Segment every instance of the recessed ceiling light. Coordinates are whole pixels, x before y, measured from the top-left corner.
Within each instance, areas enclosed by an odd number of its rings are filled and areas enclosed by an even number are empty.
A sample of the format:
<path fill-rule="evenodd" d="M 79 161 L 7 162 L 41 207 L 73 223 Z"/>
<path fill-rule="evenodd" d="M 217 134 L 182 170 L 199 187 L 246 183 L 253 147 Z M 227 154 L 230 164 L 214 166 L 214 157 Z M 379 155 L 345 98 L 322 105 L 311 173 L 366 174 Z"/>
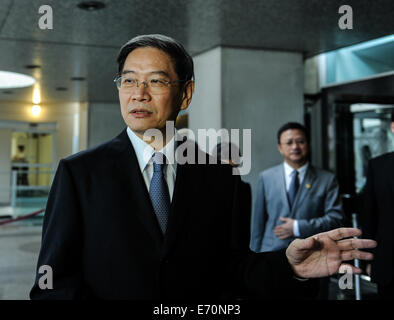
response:
<path fill-rule="evenodd" d="M 83 77 L 72 77 L 71 80 L 74 81 L 83 81 L 87 78 Z"/>
<path fill-rule="evenodd" d="M 101 2 L 97 1 L 85 1 L 83 2 L 82 2 L 77 5 L 78 7 L 78 8 L 89 11 L 93 11 L 105 8 L 105 4 Z"/>
<path fill-rule="evenodd" d="M 36 81 L 33 77 L 23 74 L 5 71 L 0 71 L 0 89 L 4 89 L 17 88 L 27 87 L 33 85 Z"/>
<path fill-rule="evenodd" d="M 66 91 L 69 89 L 65 87 L 56 87 L 56 90 L 59 91 Z"/>
<path fill-rule="evenodd" d="M 42 67 L 40 65 L 32 64 L 28 64 L 30 65 L 26 65 L 25 68 L 30 69 L 37 69 Z"/>

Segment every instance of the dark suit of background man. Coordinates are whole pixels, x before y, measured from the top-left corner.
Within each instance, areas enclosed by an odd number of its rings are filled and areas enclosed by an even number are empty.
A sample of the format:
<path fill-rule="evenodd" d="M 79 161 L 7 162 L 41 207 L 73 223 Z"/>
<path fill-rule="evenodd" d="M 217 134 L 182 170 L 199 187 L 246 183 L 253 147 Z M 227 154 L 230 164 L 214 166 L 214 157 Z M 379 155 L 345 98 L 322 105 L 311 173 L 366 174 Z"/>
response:
<path fill-rule="evenodd" d="M 360 233 L 358 229 L 339 229 L 304 240 L 297 240 L 285 250 L 272 253 L 253 254 L 242 240 L 238 226 L 243 217 L 239 205 L 239 175 L 233 175 L 229 165 L 182 164 L 173 161 L 176 140 L 174 131 L 166 134 L 166 121 L 175 120 L 179 111 L 186 109 L 191 101 L 194 87 L 193 74 L 193 60 L 180 43 L 168 37 L 160 35 L 145 35 L 133 38 L 121 48 L 118 58 L 118 75 L 116 82 L 118 88 L 122 115 L 128 127 L 112 140 L 94 148 L 69 157 L 60 161 L 49 196 L 43 226 L 42 244 L 38 260 L 36 280 L 30 294 L 31 299 L 169 299 L 217 298 L 234 297 L 244 288 L 261 297 L 300 297 L 303 289 L 308 287 L 313 281 L 300 281 L 296 278 L 311 278 L 324 276 L 337 272 L 344 259 L 356 256 L 362 259 L 372 259 L 372 254 L 352 249 L 375 246 L 371 239 L 361 244 L 359 239 L 339 240 Z M 42 285 L 39 270 L 42 265 L 51 266 L 53 273 L 53 290 Z M 141 137 L 152 127 L 163 132 L 163 140 L 155 139 L 145 142 Z"/>
<path fill-rule="evenodd" d="M 259 252 L 272 251 L 286 248 L 296 237 L 305 238 L 317 233 L 327 231 L 341 226 L 344 215 L 340 198 L 338 185 L 334 175 L 327 171 L 316 168 L 308 162 L 309 148 L 309 138 L 307 130 L 302 124 L 289 122 L 282 126 L 277 132 L 278 148 L 284 159 L 283 163 L 268 169 L 260 173 L 253 218 L 251 245 L 252 250 Z"/>
<path fill-rule="evenodd" d="M 394 151 L 377 157 L 369 161 L 366 186 L 365 191 L 365 208 L 362 222 L 363 232 L 365 237 L 370 237 L 379 241 L 379 246 L 374 250 L 375 258 L 370 267 L 371 280 L 377 284 L 378 288 L 378 294 L 380 299 L 394 299 L 394 264 L 393 260 L 394 256 L 394 163 Z M 394 135 L 394 111 L 391 112 L 391 130 Z"/>

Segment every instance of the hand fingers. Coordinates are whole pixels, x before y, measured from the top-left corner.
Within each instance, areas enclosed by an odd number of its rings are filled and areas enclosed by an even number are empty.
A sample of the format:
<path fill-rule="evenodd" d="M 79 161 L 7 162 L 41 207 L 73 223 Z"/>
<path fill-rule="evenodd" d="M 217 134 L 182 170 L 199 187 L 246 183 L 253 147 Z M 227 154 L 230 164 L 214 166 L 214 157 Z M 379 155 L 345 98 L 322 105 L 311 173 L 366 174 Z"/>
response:
<path fill-rule="evenodd" d="M 360 274 L 362 273 L 362 269 L 355 267 L 352 265 L 346 263 L 342 263 L 339 268 L 338 272 L 341 273 L 349 273 L 349 272 L 353 274 Z"/>
<path fill-rule="evenodd" d="M 342 240 L 337 242 L 337 244 L 340 250 L 349 250 L 356 249 L 373 248 L 377 246 L 377 242 L 373 240 L 367 239 L 345 239 L 347 240 Z"/>
<path fill-rule="evenodd" d="M 356 228 L 338 228 L 327 232 L 328 237 L 335 241 L 350 237 L 359 236 L 361 235 L 361 230 Z"/>
<path fill-rule="evenodd" d="M 277 234 L 282 233 L 286 230 L 282 227 L 279 226 L 274 229 L 274 233 L 279 233 Z"/>
<path fill-rule="evenodd" d="M 309 237 L 311 238 L 303 239 L 297 239 L 292 242 L 295 247 L 299 250 L 304 250 L 319 249 L 321 245 L 319 241 L 313 237 Z"/>
<path fill-rule="evenodd" d="M 290 234 L 287 230 L 283 229 L 279 229 L 281 230 L 277 230 L 275 231 L 274 229 L 274 233 L 278 238 L 282 239 L 285 239 L 291 236 L 291 232 Z"/>
<path fill-rule="evenodd" d="M 288 219 L 284 217 L 280 217 L 281 222 L 282 221 L 286 221 Z"/>
<path fill-rule="evenodd" d="M 274 234 L 278 237 L 279 237 L 279 238 L 284 236 L 286 234 L 282 232 L 278 232 Z"/>
<path fill-rule="evenodd" d="M 366 260 L 372 260 L 373 258 L 373 254 L 368 252 L 365 252 L 357 250 L 352 250 L 348 251 L 345 251 L 341 252 L 341 259 L 342 261 L 346 261 L 355 259 Z"/>

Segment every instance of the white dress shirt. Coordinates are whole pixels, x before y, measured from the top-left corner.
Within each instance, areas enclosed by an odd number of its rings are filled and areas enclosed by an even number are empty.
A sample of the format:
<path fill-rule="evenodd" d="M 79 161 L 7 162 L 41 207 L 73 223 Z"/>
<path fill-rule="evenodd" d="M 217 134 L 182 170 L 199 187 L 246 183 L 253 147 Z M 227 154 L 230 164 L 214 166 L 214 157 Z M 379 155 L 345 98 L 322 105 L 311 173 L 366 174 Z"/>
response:
<path fill-rule="evenodd" d="M 150 184 L 153 174 L 153 161 L 152 156 L 156 151 L 151 146 L 141 139 L 128 127 L 127 129 L 127 133 L 135 151 L 141 172 L 143 176 L 148 191 L 149 193 Z M 170 141 L 159 151 L 165 155 L 167 159 L 167 163 L 163 169 L 165 178 L 169 189 L 170 199 L 172 200 L 174 190 L 176 174 L 176 162 L 174 161 L 175 149 L 175 134 Z"/>
<path fill-rule="evenodd" d="M 285 162 L 284 161 L 285 180 L 286 186 L 286 190 L 288 193 L 290 186 L 292 173 L 294 170 L 290 165 Z M 301 186 L 302 183 L 306 173 L 309 164 L 307 161 L 307 163 L 298 169 L 297 168 L 298 173 L 299 185 Z M 296 237 L 300 236 L 298 225 L 298 221 L 294 220 L 293 228 L 293 232 Z"/>

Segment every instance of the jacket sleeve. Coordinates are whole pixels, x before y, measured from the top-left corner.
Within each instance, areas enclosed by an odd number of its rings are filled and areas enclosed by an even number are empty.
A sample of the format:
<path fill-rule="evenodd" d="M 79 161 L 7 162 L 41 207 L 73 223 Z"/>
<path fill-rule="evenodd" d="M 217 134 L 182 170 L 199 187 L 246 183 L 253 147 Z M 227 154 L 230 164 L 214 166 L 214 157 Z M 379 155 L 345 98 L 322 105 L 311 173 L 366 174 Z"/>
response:
<path fill-rule="evenodd" d="M 260 252 L 261 245 L 264 234 L 265 228 L 266 218 L 267 220 L 266 213 L 265 203 L 264 184 L 264 180 L 263 175 L 261 172 L 259 179 L 257 192 L 256 197 L 254 210 L 252 215 L 251 232 L 251 236 L 250 247 L 252 251 L 256 252 Z"/>
<path fill-rule="evenodd" d="M 45 212 L 43 227 L 41 247 L 37 265 L 35 282 L 30 294 L 31 299 L 77 299 L 81 296 L 82 272 L 82 250 L 83 240 L 81 234 L 82 225 L 78 197 L 75 188 L 75 182 L 65 160 L 61 160 L 58 167 L 50 192 Z M 38 272 L 42 266 L 49 267 L 52 272 L 44 274 Z M 43 285 L 43 276 L 47 278 L 45 282 L 48 286 Z M 52 288 L 48 288 L 51 281 Z"/>
<path fill-rule="evenodd" d="M 343 224 L 344 214 L 342 206 L 342 202 L 340 198 L 339 191 L 339 187 L 334 175 L 331 175 L 330 179 L 327 184 L 325 192 L 324 207 L 324 215 L 320 217 L 308 219 L 302 219 L 298 220 L 298 224 L 301 238 L 306 238 L 315 234 L 328 231 L 342 226 Z"/>

